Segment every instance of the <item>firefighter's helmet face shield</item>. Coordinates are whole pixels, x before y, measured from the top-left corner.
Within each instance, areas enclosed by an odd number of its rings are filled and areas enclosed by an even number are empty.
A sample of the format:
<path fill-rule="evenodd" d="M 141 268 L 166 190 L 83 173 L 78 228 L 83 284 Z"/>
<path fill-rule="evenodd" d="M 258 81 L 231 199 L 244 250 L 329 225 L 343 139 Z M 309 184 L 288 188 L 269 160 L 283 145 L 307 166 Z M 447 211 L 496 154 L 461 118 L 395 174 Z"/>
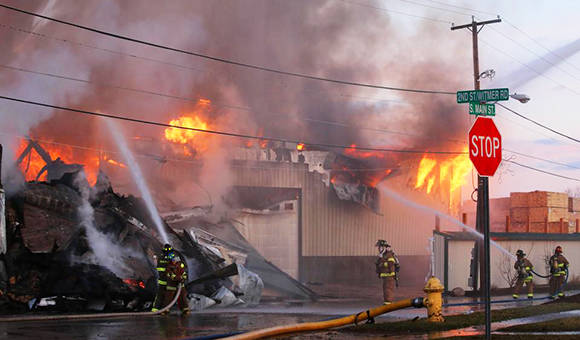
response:
<path fill-rule="evenodd" d="M 171 252 L 167 254 L 167 257 L 171 260 L 173 260 L 175 257 L 175 253 Z"/>

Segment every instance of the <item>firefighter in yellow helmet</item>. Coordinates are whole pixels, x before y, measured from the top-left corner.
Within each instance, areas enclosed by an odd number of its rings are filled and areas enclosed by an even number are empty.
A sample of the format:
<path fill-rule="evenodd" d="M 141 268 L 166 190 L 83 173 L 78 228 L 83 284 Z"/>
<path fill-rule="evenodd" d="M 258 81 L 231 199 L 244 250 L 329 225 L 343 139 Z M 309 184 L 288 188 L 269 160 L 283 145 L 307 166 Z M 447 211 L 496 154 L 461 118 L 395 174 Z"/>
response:
<path fill-rule="evenodd" d="M 166 243 L 163 247 L 163 252 L 157 261 L 158 283 L 158 291 L 152 309 L 153 312 L 158 311 L 168 305 L 173 299 L 177 290 L 178 285 L 185 282 L 187 278 L 187 272 L 184 264 L 175 254 L 173 247 Z M 182 288 L 178 302 L 180 308 L 183 314 L 189 314 L 189 310 L 187 302 L 185 288 Z M 163 313 L 168 314 L 169 310 Z"/>
<path fill-rule="evenodd" d="M 556 293 L 558 297 L 564 297 L 564 294 L 562 290 L 566 277 L 569 264 L 568 260 L 562 255 L 563 251 L 561 246 L 556 246 L 554 255 L 549 259 L 551 277 L 549 282 L 550 284 L 550 299 L 556 299 Z"/>
<path fill-rule="evenodd" d="M 513 299 L 519 299 L 519 293 L 524 284 L 526 285 L 527 289 L 527 296 L 529 299 L 533 298 L 533 277 L 532 272 L 534 268 L 530 260 L 525 257 L 527 255 L 521 250 L 516 251 L 517 260 L 514 265 L 514 267 L 517 272 L 517 280 L 514 287 L 513 294 Z"/>
<path fill-rule="evenodd" d="M 397 258 L 393 251 L 390 249 L 390 245 L 384 240 L 378 240 L 375 246 L 378 247 L 379 253 L 379 257 L 376 263 L 376 270 L 383 282 L 383 299 L 385 306 L 394 302 L 394 292 L 396 285 L 398 288 L 398 279 L 399 263 Z"/>

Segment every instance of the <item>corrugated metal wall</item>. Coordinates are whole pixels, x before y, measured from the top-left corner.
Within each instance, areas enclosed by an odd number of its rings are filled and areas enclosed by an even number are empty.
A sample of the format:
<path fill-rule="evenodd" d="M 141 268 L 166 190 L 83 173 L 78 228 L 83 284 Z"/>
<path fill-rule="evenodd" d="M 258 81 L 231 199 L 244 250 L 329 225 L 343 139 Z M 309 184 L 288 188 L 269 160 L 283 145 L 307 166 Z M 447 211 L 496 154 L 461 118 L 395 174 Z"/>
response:
<path fill-rule="evenodd" d="M 434 272 L 435 277 L 438 278 L 444 285 L 445 279 L 445 237 L 436 233 L 434 236 L 435 241 L 434 242 L 434 255 L 435 259 Z"/>
<path fill-rule="evenodd" d="M 243 212 L 235 218 L 243 224 L 234 224 L 236 228 L 248 242 L 254 246 L 259 253 L 295 279 L 299 279 L 299 251 L 297 246 L 299 238 L 298 221 L 298 213 L 295 211 L 283 211 L 271 213 L 263 214 Z"/>
<path fill-rule="evenodd" d="M 384 195 L 380 199 L 380 211 L 383 215 L 378 215 L 355 203 L 339 200 L 333 188 L 324 184 L 320 173 L 308 171 L 308 165 L 296 163 L 278 162 L 260 162 L 238 161 L 233 168 L 235 179 L 234 185 L 242 186 L 300 188 L 302 192 L 302 256 L 367 256 L 376 255 L 375 243 L 379 239 L 386 239 L 393 247 L 398 255 L 430 255 L 427 249 L 435 224 L 434 213 L 419 211 Z M 410 182 L 410 176 L 401 175 L 383 181 L 389 187 L 406 194 L 411 200 L 428 205 L 439 210 L 447 210 L 449 202 L 442 195 L 428 194 L 416 191 Z"/>
<path fill-rule="evenodd" d="M 471 251 L 474 246 L 474 241 L 449 241 L 448 246 L 448 277 L 447 290 L 451 290 L 457 287 L 460 287 L 468 291 L 468 283 L 470 272 Z"/>

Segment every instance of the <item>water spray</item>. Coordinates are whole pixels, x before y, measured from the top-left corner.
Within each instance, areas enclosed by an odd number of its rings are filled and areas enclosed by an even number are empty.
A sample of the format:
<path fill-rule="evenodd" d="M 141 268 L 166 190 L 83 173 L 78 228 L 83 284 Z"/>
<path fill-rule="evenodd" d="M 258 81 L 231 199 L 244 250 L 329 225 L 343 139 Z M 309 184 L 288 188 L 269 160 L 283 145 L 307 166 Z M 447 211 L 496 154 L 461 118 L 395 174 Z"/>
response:
<path fill-rule="evenodd" d="M 435 209 L 428 207 L 422 205 L 405 198 L 399 194 L 392 191 L 387 188 L 383 185 L 379 185 L 378 187 L 385 195 L 389 196 L 406 205 L 416 209 L 426 211 L 435 214 L 435 215 L 447 220 L 460 227 L 466 231 L 472 234 L 481 239 L 484 238 L 483 234 L 464 224 L 454 218 Z M 490 243 L 495 247 L 507 255 L 511 258 L 515 260 L 517 259 L 515 255 L 511 254 L 511 252 L 500 246 L 496 241 L 490 240 Z"/>
<path fill-rule="evenodd" d="M 156 207 L 141 170 L 133 154 L 129 148 L 125 139 L 121 131 L 117 127 L 116 123 L 110 119 L 106 119 L 106 123 L 114 138 L 116 143 L 124 157 L 131 174 L 139 190 L 149 212 L 151 217 L 154 222 L 157 229 L 162 238 L 164 243 L 169 243 L 168 237 L 162 220 Z"/>

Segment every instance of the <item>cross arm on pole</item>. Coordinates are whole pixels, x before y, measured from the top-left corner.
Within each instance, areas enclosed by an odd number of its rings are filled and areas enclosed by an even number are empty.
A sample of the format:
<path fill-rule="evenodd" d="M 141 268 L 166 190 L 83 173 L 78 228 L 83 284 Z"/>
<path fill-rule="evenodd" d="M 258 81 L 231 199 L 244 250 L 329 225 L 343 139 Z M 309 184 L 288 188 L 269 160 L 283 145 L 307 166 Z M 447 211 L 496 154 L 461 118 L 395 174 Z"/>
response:
<path fill-rule="evenodd" d="M 503 21 L 499 18 L 495 19 L 481 22 L 475 22 L 476 26 L 483 26 L 487 24 L 499 23 Z M 471 28 L 473 27 L 473 23 L 468 23 L 470 24 L 466 24 L 457 26 L 453 26 L 452 25 L 451 30 L 456 30 L 466 28 Z"/>

